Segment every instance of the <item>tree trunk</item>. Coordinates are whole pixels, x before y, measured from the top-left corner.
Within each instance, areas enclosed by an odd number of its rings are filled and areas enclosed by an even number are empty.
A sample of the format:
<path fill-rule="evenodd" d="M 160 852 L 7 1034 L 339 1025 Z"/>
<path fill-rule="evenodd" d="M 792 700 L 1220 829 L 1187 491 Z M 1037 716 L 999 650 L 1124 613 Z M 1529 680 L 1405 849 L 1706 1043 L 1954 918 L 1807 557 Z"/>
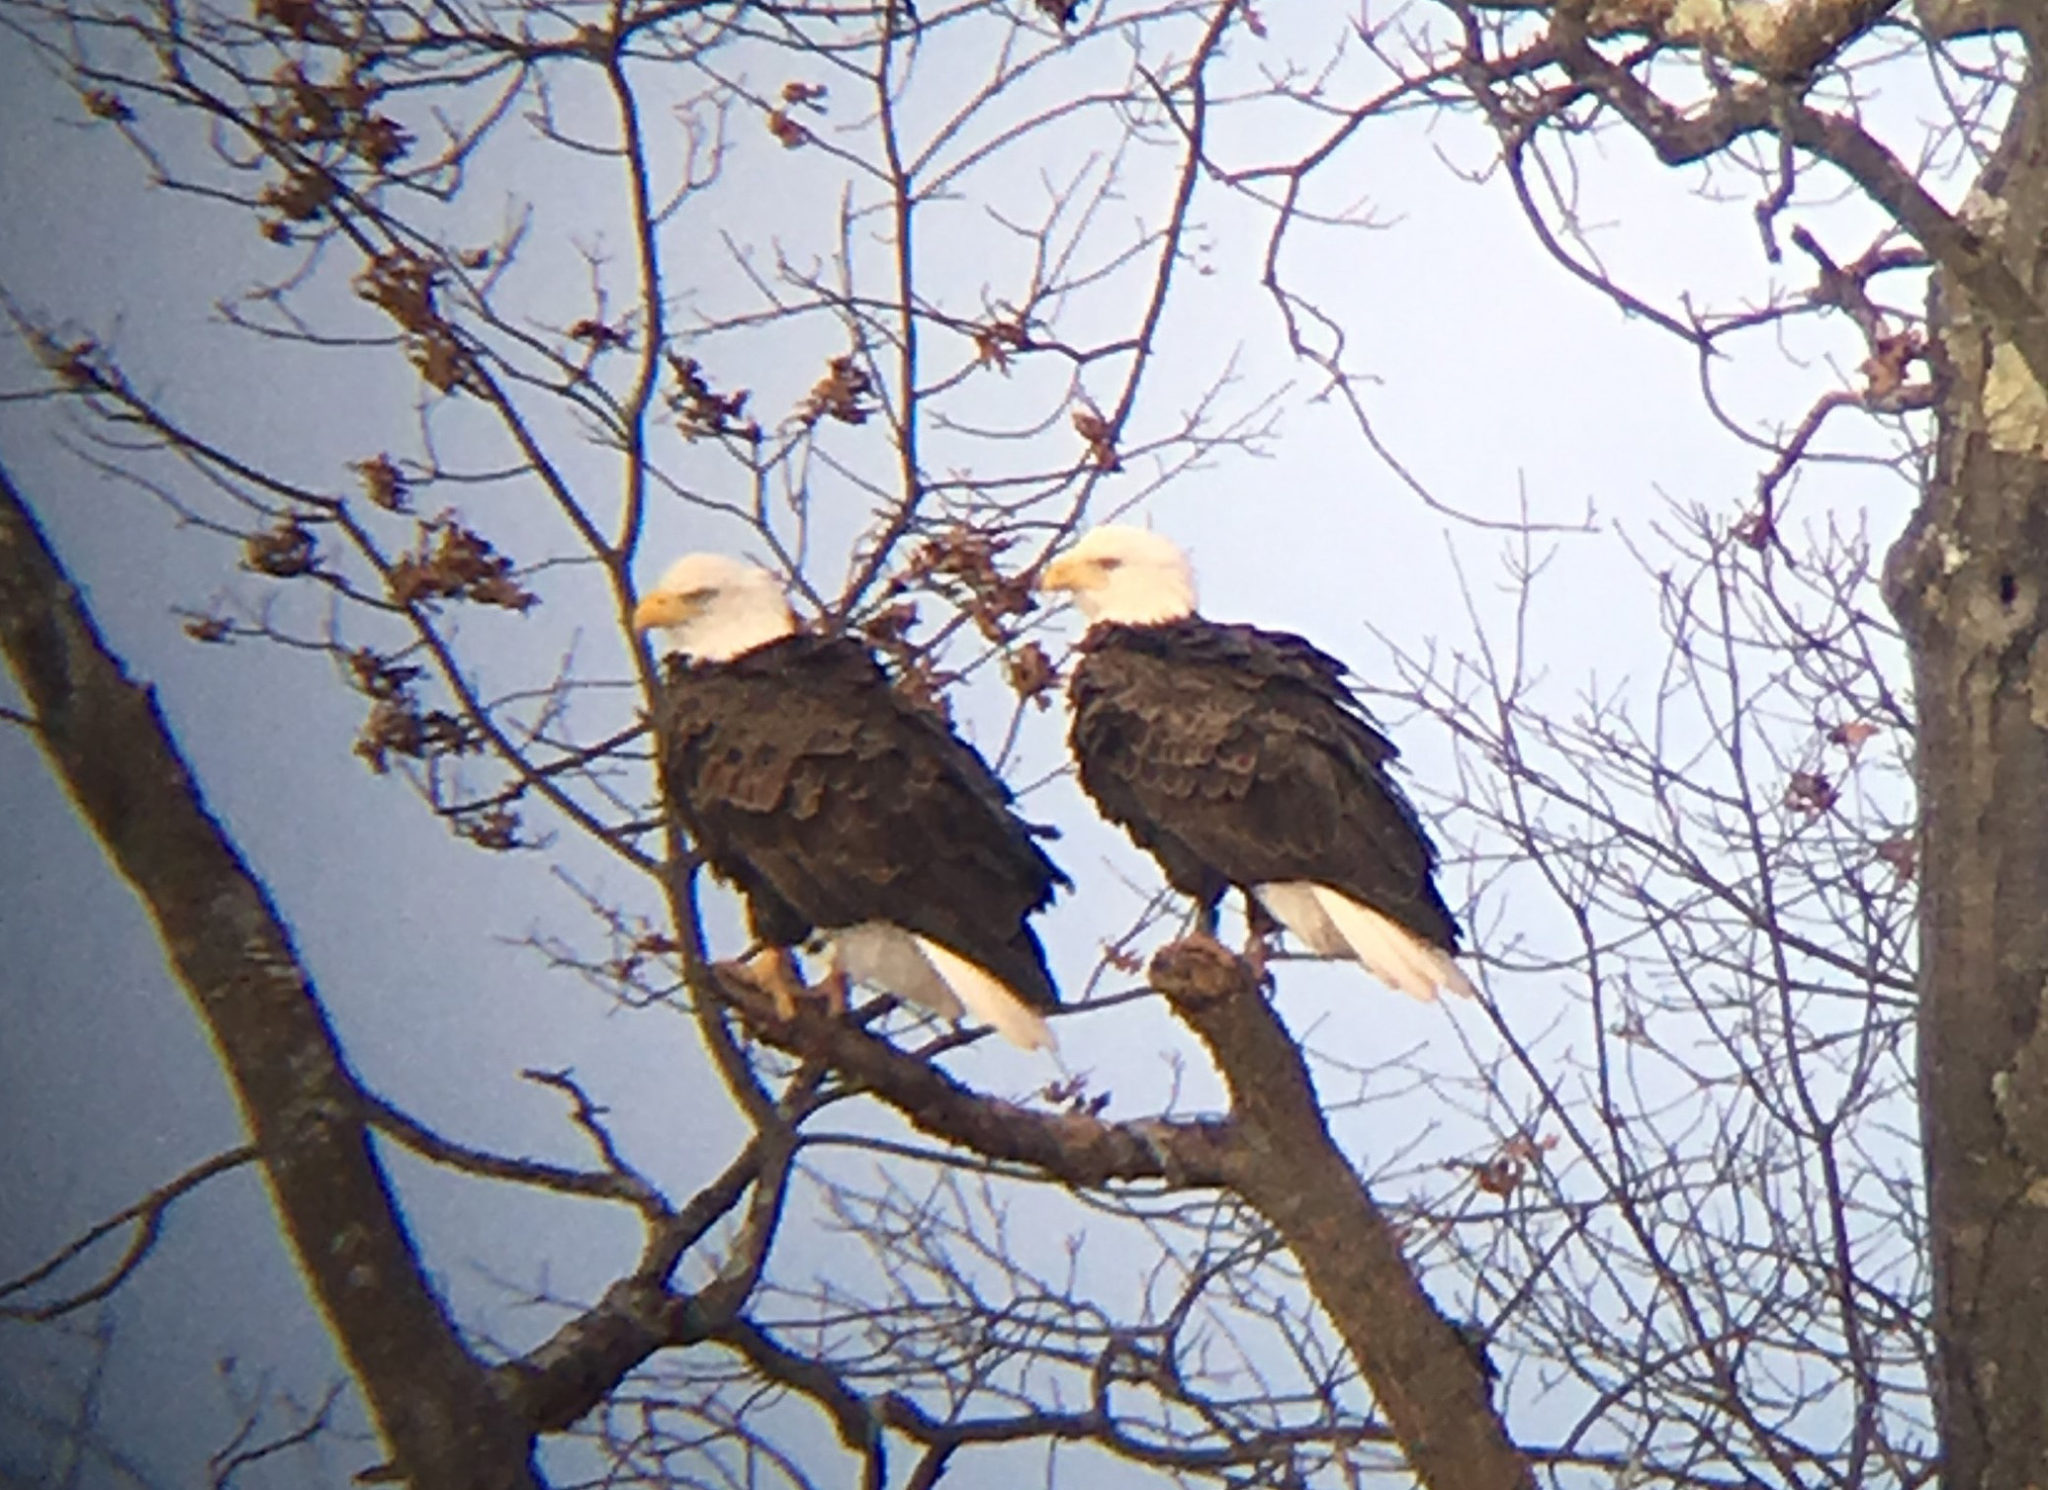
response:
<path fill-rule="evenodd" d="M 1422 1486 L 1430 1490 L 1534 1490 L 1536 1479 L 1496 1409 L 1480 1361 L 1436 1307 L 1407 1258 L 1397 1231 L 1331 1138 L 1303 1056 L 1244 964 L 1216 944 L 1187 941 L 1162 949 L 1151 965 L 1150 978 L 1206 1044 L 1232 1090 L 1232 1117 L 1241 1132 L 1231 1184 L 1278 1232 L 1302 1267 L 1315 1299 L 1341 1335 Z"/>
<path fill-rule="evenodd" d="M 1936 273 L 1929 334 L 1938 401 L 1936 462 L 1920 508 L 1890 556 L 1885 587 L 1911 645 L 1917 698 L 1921 849 L 1919 1070 L 1938 1352 L 1936 1402 L 1944 1451 L 1944 1483 L 1953 1490 L 2019 1490 L 2048 1483 L 2048 644 L 2048 397 L 2013 348 L 2013 328 L 1973 301 L 1953 276 Z M 2041 304 L 2048 250 L 2048 136 L 2038 68 L 1965 216 Z"/>
<path fill-rule="evenodd" d="M 459 1339 L 428 1283 L 369 1140 L 357 1091 L 290 937 L 267 896 L 207 807 L 148 689 L 127 678 L 4 471 L 0 471 L 0 644 L 33 712 L 38 742 L 109 855 L 146 905 L 176 976 L 212 1037 L 236 1095 L 298 1262 L 363 1391 L 400 1476 L 415 1490 L 521 1490 L 536 1483 L 529 1460 L 532 1438 Z"/>

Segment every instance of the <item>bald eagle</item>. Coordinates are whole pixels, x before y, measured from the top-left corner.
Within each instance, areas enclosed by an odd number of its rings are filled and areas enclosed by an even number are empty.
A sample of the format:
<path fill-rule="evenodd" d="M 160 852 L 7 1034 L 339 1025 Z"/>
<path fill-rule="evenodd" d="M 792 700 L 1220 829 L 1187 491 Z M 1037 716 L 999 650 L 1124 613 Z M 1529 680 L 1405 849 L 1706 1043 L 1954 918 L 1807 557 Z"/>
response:
<path fill-rule="evenodd" d="M 1245 892 L 1254 927 L 1279 923 L 1320 956 L 1353 958 L 1390 987 L 1427 1002 L 1444 990 L 1472 997 L 1476 990 L 1454 961 L 1460 930 L 1433 882 L 1437 854 L 1415 811 L 1387 770 L 1397 753 L 1345 686 L 1343 665 L 1298 636 L 1206 620 L 1197 615 L 1192 571 L 1182 551 L 1163 537 L 1134 527 L 1106 526 L 1095 529 L 1041 572 L 1040 589 L 1071 592 L 1090 623 L 1071 682 L 1071 743 L 1082 785 L 1104 814 L 1157 859 L 1172 886 L 1197 901 L 1202 932 L 1213 937 L 1219 903 L 1230 886 Z"/>
<path fill-rule="evenodd" d="M 854 638 L 800 632 L 779 580 L 757 565 L 715 554 L 693 554 L 676 563 L 638 604 L 632 623 L 681 655 L 668 662 L 656 723 L 666 800 L 714 871 L 743 893 L 754 935 L 769 955 L 761 976 L 785 1006 L 794 986 L 789 951 L 815 939 L 827 953 L 840 993 L 849 979 L 882 988 L 951 1019 L 969 1012 L 1024 1048 L 1049 1048 L 1053 1041 L 1042 1014 L 1059 1003 L 1039 942 L 1027 921 L 1069 882 L 1035 842 L 1035 831 L 1013 812 L 1011 794 L 973 748 L 896 692 L 867 648 Z"/>

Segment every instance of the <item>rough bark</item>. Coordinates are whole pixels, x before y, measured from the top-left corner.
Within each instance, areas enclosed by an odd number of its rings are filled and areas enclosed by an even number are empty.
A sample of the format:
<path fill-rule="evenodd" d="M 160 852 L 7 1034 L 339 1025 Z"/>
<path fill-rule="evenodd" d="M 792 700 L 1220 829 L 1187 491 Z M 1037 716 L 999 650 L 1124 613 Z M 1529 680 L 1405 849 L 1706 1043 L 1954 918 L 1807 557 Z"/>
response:
<path fill-rule="evenodd" d="M 1433 1490 L 1534 1490 L 1531 1468 L 1508 1437 L 1476 1358 L 1432 1302 L 1403 1252 L 1399 1235 L 1332 1140 L 1302 1055 L 1241 961 L 1216 944 L 1196 940 L 1163 948 L 1152 964 L 1151 979 L 1206 1044 L 1228 1082 L 1239 1143 L 1232 1150 L 1230 1185 L 1278 1230 L 1307 1275 L 1314 1296 L 1344 1340 L 1421 1483 Z"/>
<path fill-rule="evenodd" d="M 1919 1079 L 1929 1203 L 1938 1364 L 1936 1395 L 1948 1487 L 2012 1490 L 2048 1483 L 2048 1009 L 2048 397 L 2014 350 L 2017 329 L 1946 269 L 1937 274 L 1930 315 L 1938 398 L 1936 465 L 1920 508 L 1889 559 L 1886 593 L 1910 640 L 1917 694 L 1921 849 Z M 2048 260 L 2048 122 L 2035 73 L 1967 216 L 2028 290 L 2038 326 Z"/>
<path fill-rule="evenodd" d="M 36 721 L 35 734 L 53 768 L 155 923 L 173 972 L 215 1042 L 299 1265 L 365 1395 L 398 1475 L 419 1490 L 505 1490 L 535 1484 L 530 1437 L 461 1342 L 429 1285 L 368 1137 L 356 1088 L 286 929 L 263 889 L 207 807 L 148 688 L 127 678 L 10 479 L 0 470 L 0 643 Z"/>
<path fill-rule="evenodd" d="M 1047 1112 L 1022 1107 L 969 1089 L 932 1063 L 899 1050 L 810 1002 L 800 1004 L 791 1020 L 781 1017 L 767 992 L 730 975 L 719 982 L 720 996 L 743 1013 L 751 1033 L 763 1042 L 801 1057 L 821 1060 L 899 1112 L 919 1132 L 987 1159 L 1027 1166 L 1072 1187 L 1098 1187 L 1122 1181 L 1164 1180 L 1179 1187 L 1221 1187 L 1240 1166 L 1241 1137 L 1229 1119 L 1160 1119 L 1116 1124 L 1084 1113 Z"/>
<path fill-rule="evenodd" d="M 754 1038 L 800 1058 L 828 1065 L 894 1109 L 924 1135 L 999 1163 L 1023 1165 L 1077 1188 L 1160 1180 L 1184 1187 L 1219 1187 L 1244 1164 L 1232 1158 L 1240 1139 L 1228 1119 L 1158 1120 L 1118 1125 L 1085 1113 L 1036 1111 L 974 1092 L 925 1059 L 902 1051 L 814 1001 L 805 1001 L 786 1019 L 767 990 L 726 964 L 704 981 L 703 992 L 739 1011 Z M 730 1346 L 743 1341 L 750 1357 L 766 1338 L 740 1314 L 751 1292 L 751 1278 L 725 1278 L 692 1295 L 671 1288 L 672 1271 L 689 1246 L 736 1203 L 741 1192 L 762 1182 L 766 1139 L 759 1139 L 681 1212 L 661 1214 L 640 1271 L 612 1286 L 598 1303 L 571 1318 L 536 1349 L 495 1369 L 499 1389 L 525 1422 L 542 1432 L 564 1429 L 604 1401 L 627 1375 L 656 1352 L 716 1339 Z M 800 1371 L 791 1356 L 770 1374 L 795 1383 L 832 1411 L 844 1434 L 849 1420 L 873 1425 L 866 1406 L 842 1411 L 838 1399 L 850 1393 L 829 1368 L 814 1362 Z M 891 1395 L 879 1421 L 932 1445 L 952 1431 L 924 1416 L 909 1400 Z M 1085 1436 L 1102 1426 L 1097 1416 L 1059 1416 L 1055 1436 Z"/>

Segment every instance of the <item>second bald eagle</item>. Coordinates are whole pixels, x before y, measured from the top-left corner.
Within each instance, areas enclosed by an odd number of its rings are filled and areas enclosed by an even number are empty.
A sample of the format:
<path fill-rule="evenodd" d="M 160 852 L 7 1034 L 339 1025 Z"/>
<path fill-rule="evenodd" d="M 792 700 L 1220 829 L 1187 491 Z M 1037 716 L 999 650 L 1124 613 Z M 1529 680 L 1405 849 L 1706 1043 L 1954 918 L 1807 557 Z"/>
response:
<path fill-rule="evenodd" d="M 1232 885 L 1319 955 L 1353 958 L 1388 985 L 1421 1000 L 1477 992 L 1454 961 L 1460 930 L 1433 882 L 1437 854 L 1415 811 L 1387 770 L 1398 752 L 1369 721 L 1343 681 L 1343 665 L 1298 636 L 1205 620 L 1196 614 L 1191 567 L 1171 541 L 1141 529 L 1105 525 L 1045 568 L 1040 588 L 1072 592 L 1090 624 L 1072 680 L 1072 743 L 1082 785 L 1104 813 L 1158 860 L 1171 885 L 1198 902 L 1203 933 L 1214 935 L 1218 903 Z"/>

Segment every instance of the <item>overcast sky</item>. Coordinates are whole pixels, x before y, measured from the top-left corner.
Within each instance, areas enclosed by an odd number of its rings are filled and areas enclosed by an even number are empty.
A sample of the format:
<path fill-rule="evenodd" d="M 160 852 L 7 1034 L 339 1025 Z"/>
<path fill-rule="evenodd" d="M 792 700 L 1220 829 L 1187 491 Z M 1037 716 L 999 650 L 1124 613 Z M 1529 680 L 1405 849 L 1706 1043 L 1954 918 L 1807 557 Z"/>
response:
<path fill-rule="evenodd" d="M 450 837 L 395 781 L 373 777 L 349 751 L 362 709 L 323 661 L 260 646 L 200 647 L 172 612 L 253 583 L 218 537 L 178 527 L 148 495 L 87 470 L 56 410 L 0 405 L 0 456 L 36 508 L 119 655 L 154 685 L 209 798 L 287 916 L 356 1069 L 370 1087 L 454 1135 L 507 1150 L 580 1160 L 557 1098 L 519 1079 L 523 1067 L 571 1068 L 606 1101 L 634 1160 L 681 1188 L 719 1163 L 739 1129 L 706 1072 L 689 1022 L 665 1011 L 625 1012 L 519 943 L 538 934 L 587 938 L 590 928 L 544 853 L 491 858 Z M 1615 539 L 1618 524 L 1646 541 L 1669 501 L 1736 516 L 1749 504 L 1759 458 L 1714 424 L 1699 399 L 1692 353 L 1621 315 L 1543 255 L 1503 185 L 1462 179 L 1493 147 L 1468 121 L 1380 126 L 1345 159 L 1347 188 L 1371 202 L 1384 231 L 1307 239 L 1292 269 L 1341 313 L 1379 430 L 1446 502 L 1505 521 L 1525 498 L 1536 517 L 1569 524 L 1593 510 L 1596 532 L 1558 538 L 1536 633 L 1561 700 L 1593 674 L 1612 682 L 1655 664 L 1654 589 Z M 207 1039 L 168 980 L 149 927 L 19 730 L 0 734 L 0 1231 L 0 1274 L 12 1274 L 150 1187 L 241 1137 Z M 140 162 L 15 46 L 0 45 L 0 284 L 21 303 L 107 335 L 134 376 L 201 426 L 338 485 L 416 399 L 417 379 L 390 353 L 324 359 L 251 350 L 211 313 L 213 300 L 274 263 L 246 217 L 146 188 Z M 1201 212 L 1201 278 L 1145 405 L 1159 419 L 1193 399 L 1232 346 L 1246 389 L 1295 384 L 1267 458 L 1226 457 L 1181 478 L 1141 513 L 1194 553 L 1207 614 L 1303 631 L 1370 679 L 1386 663 L 1367 626 L 1408 650 L 1459 643 L 1470 631 L 1454 559 L 1490 617 L 1501 615 L 1500 536 L 1450 523 L 1404 490 L 1286 352 L 1256 278 L 1263 241 L 1220 197 Z M 97 1319 L 113 1334 L 98 1392 L 99 1440 L 158 1484 L 190 1485 L 261 1389 L 316 1403 L 341 1372 L 278 1241 L 259 1182 L 244 1171 L 182 1205 L 156 1257 L 112 1305 L 61 1333 L 0 1324 L 0 1471 L 31 1479 L 54 1464 L 49 1420 L 76 1409 Z M 585 1298 L 618 1272 L 638 1241 L 626 1218 L 436 1175 L 389 1155 L 433 1270 L 467 1325 L 511 1347 L 529 1343 L 558 1318 L 521 1293 Z M 1638 294 L 1726 305 L 1771 283 L 1746 201 L 1709 204 L 1619 140 L 1588 178 L 1612 260 Z M 1078 980 L 1157 876 L 1057 782 L 1030 808 L 1068 829 L 1059 857 L 1082 887 L 1044 922 L 1058 972 Z M 1210 1089 L 1190 1040 L 1148 1009 L 1062 1029 L 1066 1062 L 1116 1093 L 1112 1116 L 1136 1116 L 1165 1098 L 1179 1057 L 1195 1061 L 1194 1094 Z M 1341 969 L 1289 969 L 1281 1006 L 1295 1026 L 1346 1019 L 1368 997 L 1378 1046 L 1447 1041 L 1446 1014 L 1387 997 Z M 517 188 L 547 202 L 532 252 L 573 275 L 574 224 L 606 221 L 557 151 Z M 1738 369 L 1734 400 L 1746 414 L 1793 419 L 1838 373 L 1763 357 Z M 1909 494 L 1886 476 L 1848 473 L 1804 488 L 1799 515 L 1865 511 L 1880 538 L 1895 530 Z M 341 1485 L 375 1450 L 345 1436 L 248 1484 Z M 549 647 L 608 621 L 546 591 L 533 630 L 490 635 L 487 648 Z M 1037 1057 L 979 1050 L 963 1068 L 996 1091 L 1022 1095 L 1057 1073 Z M 805 230 L 745 214 L 796 213 L 785 197 L 735 190 L 719 209 L 733 234 Z M 1421 720 L 1401 732 L 1420 791 L 1450 784 L 1443 741 Z M 832 1269 L 836 1244 L 799 1223 L 779 1254 L 786 1275 Z M 1032 722 L 1013 779 L 1032 779 L 1059 759 L 1058 713 Z M 498 219 L 520 166 L 494 158 L 470 185 L 480 221 Z M 772 139 L 741 129 L 732 173 L 787 165 Z M 1855 253 L 1868 220 L 1847 207 L 1806 215 Z M 618 871 L 571 845 L 570 868 L 618 891 Z M 677 546 L 708 542 L 698 518 L 658 517 Z M 0 347 L 6 389 L 34 381 L 20 347 Z M 129 1483 L 97 1456 L 75 1484 Z M 1513 907 L 1483 906 L 1475 924 L 1512 924 Z"/>

